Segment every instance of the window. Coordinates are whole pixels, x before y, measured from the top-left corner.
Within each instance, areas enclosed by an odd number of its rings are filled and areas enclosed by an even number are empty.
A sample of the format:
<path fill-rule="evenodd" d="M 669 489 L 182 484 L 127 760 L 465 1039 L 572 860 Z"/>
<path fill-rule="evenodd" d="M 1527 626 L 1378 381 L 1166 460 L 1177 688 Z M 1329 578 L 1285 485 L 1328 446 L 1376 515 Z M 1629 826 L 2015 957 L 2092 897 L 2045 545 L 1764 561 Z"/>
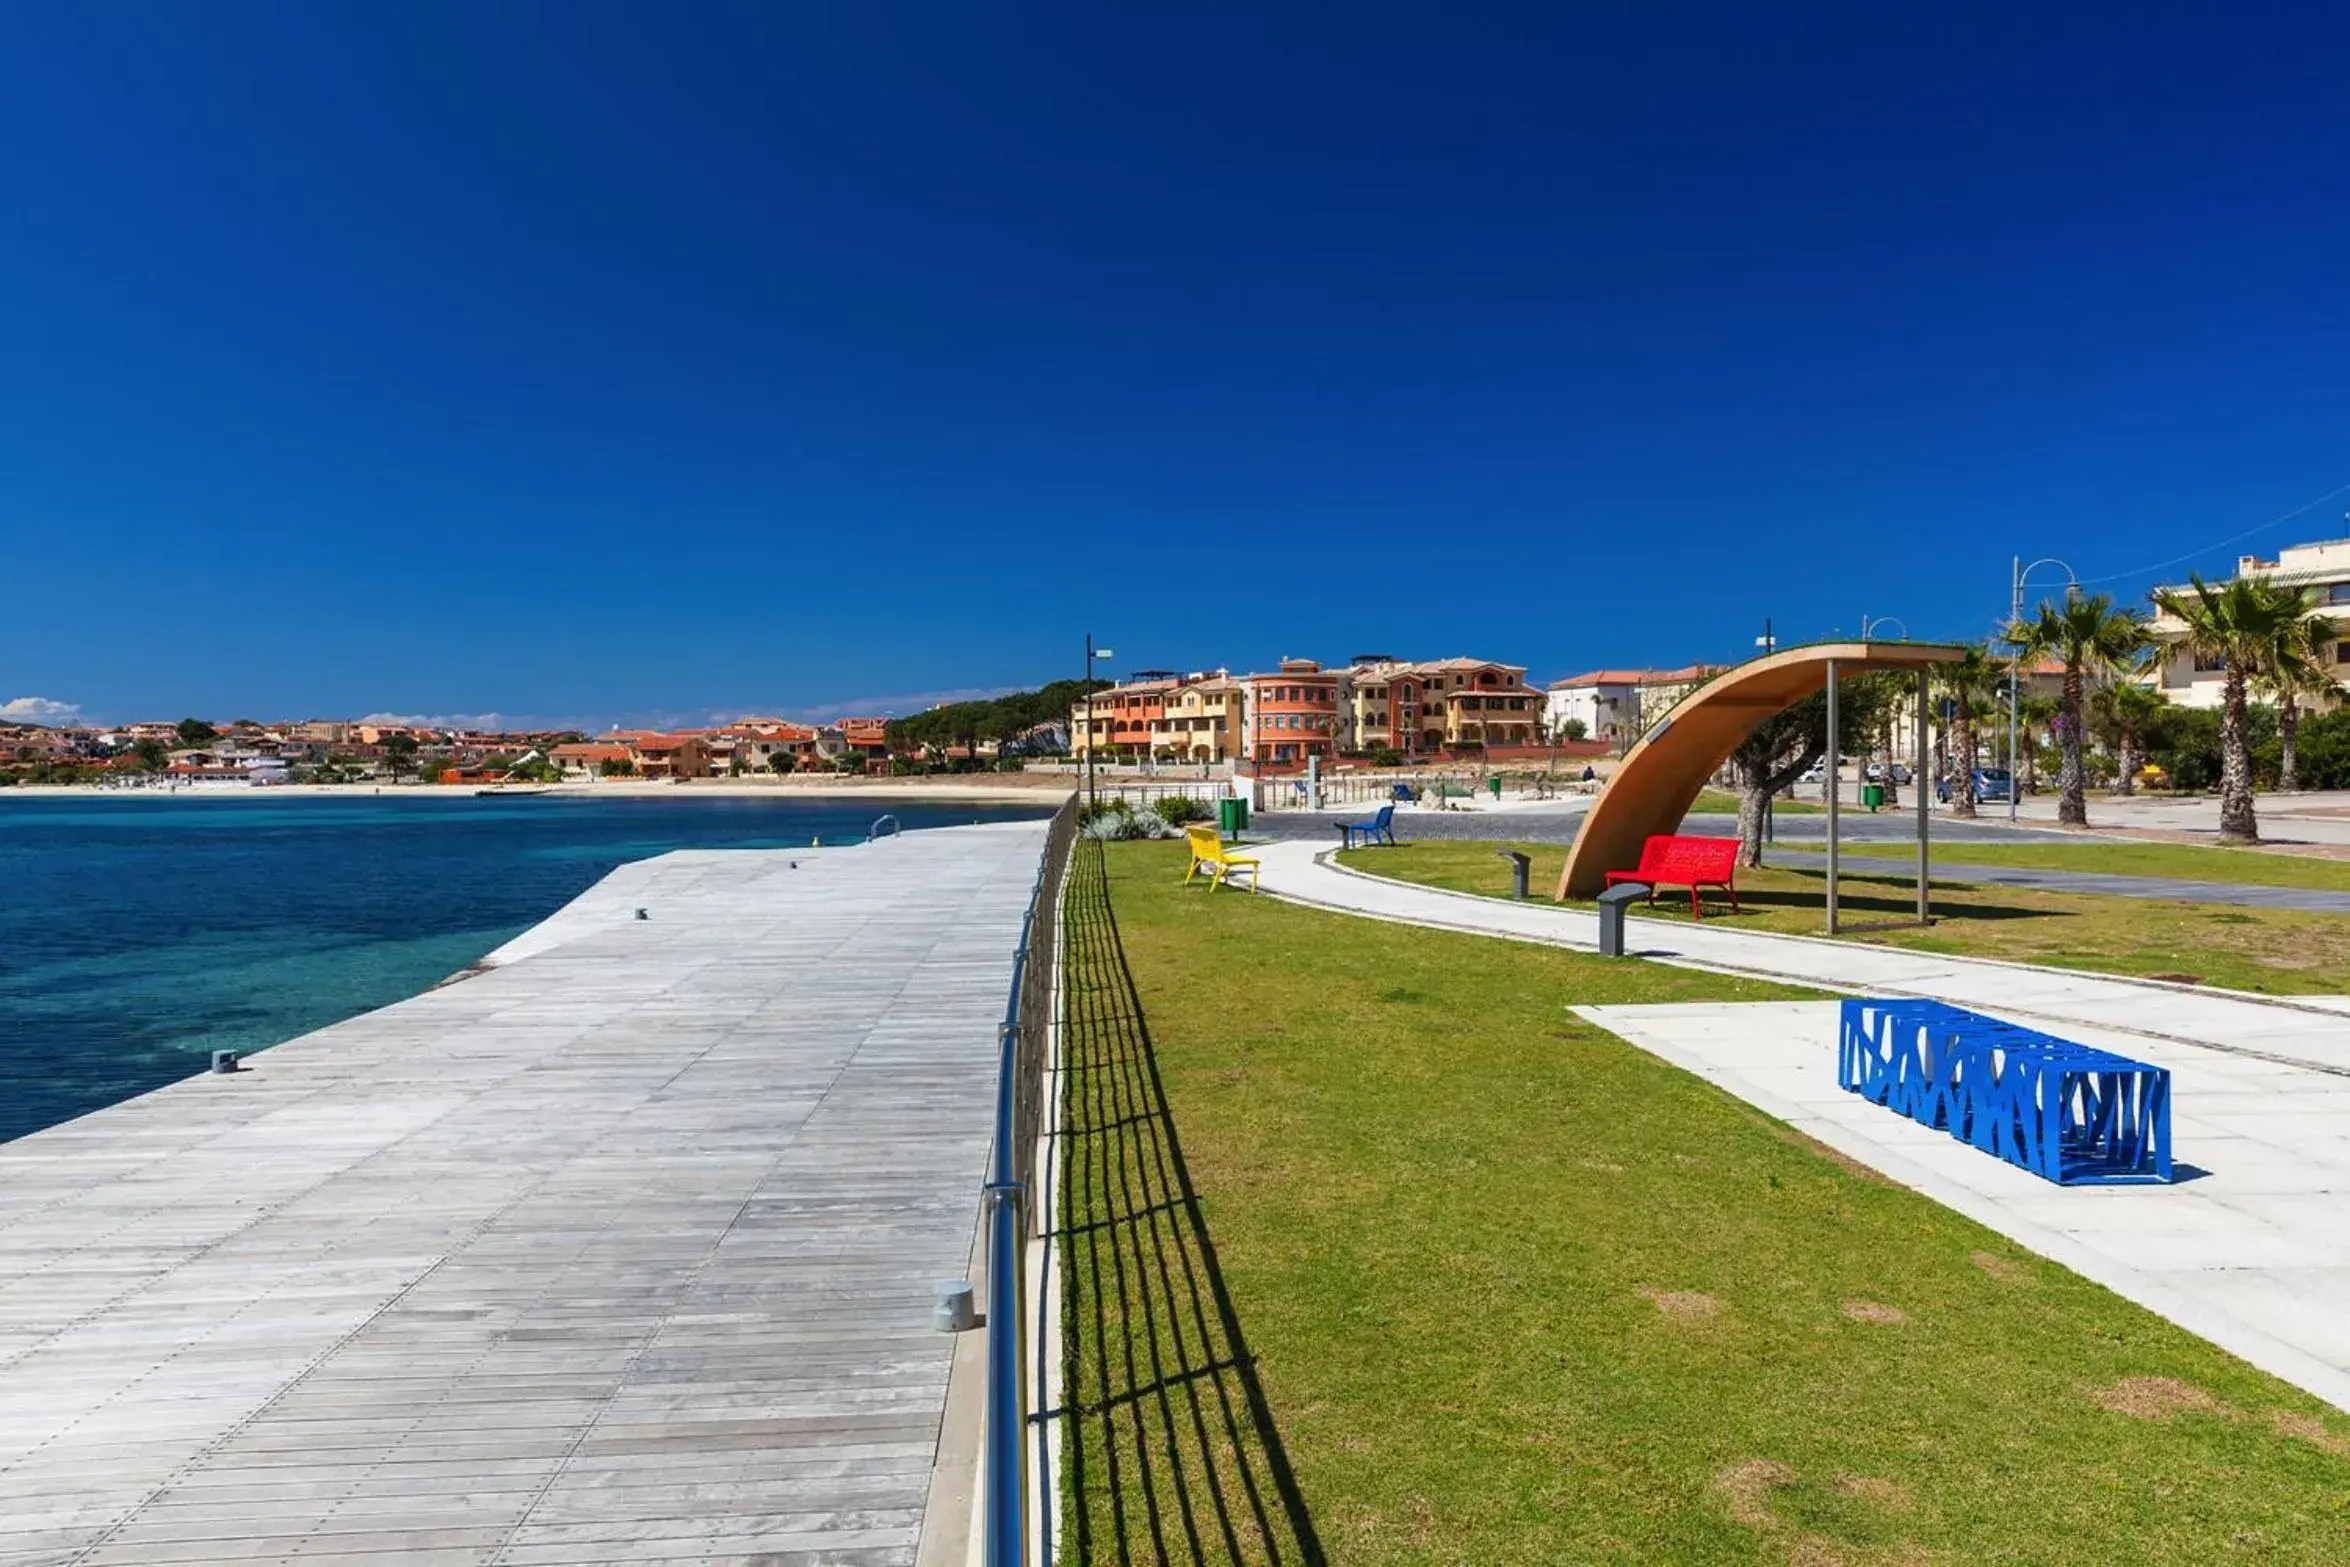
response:
<path fill-rule="evenodd" d="M 2350 582 L 2328 584 L 2326 588 L 2324 602 L 2330 605 L 2339 605 L 2350 604 Z"/>
<path fill-rule="evenodd" d="M 2226 662 L 2224 658 L 2198 654 L 2193 658 L 2193 669 L 2195 673 L 2216 673 L 2225 672 Z"/>

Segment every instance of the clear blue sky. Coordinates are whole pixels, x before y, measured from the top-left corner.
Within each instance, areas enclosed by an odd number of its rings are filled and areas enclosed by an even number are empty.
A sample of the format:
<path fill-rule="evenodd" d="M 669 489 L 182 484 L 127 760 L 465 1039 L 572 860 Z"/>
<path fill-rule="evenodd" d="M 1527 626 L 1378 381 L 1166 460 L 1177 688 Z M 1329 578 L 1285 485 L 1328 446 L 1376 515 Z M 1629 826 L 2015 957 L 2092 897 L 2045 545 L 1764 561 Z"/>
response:
<path fill-rule="evenodd" d="M 377 711 L 598 716 L 826 705 L 1074 675 L 1090 628 L 1130 667 L 1475 651 L 1556 676 L 1589 666 L 1737 656 L 1769 614 L 1793 638 L 1893 613 L 1915 634 L 1980 633 L 2001 609 L 2011 552 L 2060 555 L 2091 577 L 2203 551 L 2350 480 L 2350 18 L 2344 7 L 1697 5 L 1356 6 L 251 4 L 11 7 L 0 84 L 0 701 L 33 693 L 105 716 Z M 2341 534 L 2344 496 L 2250 544 Z"/>

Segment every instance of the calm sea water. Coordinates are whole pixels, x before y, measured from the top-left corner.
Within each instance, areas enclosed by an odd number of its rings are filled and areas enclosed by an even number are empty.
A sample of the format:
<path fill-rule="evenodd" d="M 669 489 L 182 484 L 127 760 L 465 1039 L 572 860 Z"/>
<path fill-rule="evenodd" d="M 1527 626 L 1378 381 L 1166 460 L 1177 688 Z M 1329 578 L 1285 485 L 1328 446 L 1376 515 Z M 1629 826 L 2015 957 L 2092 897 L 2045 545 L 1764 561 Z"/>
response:
<path fill-rule="evenodd" d="M 882 807 L 862 801 L 416 797 L 12 798 L 0 791 L 0 1141 L 70 1118 L 204 1069 L 215 1047 L 253 1051 L 422 991 L 553 912 L 618 864 L 681 847 L 795 847 L 860 840 Z M 1044 815 L 1028 807 L 894 805 L 905 829 Z"/>

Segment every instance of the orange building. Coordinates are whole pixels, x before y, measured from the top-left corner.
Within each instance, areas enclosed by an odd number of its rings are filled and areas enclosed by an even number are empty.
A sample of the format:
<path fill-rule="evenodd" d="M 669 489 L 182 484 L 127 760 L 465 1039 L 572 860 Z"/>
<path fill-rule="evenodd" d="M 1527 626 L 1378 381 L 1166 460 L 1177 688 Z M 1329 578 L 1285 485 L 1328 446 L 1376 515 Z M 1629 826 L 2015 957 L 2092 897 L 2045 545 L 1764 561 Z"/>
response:
<path fill-rule="evenodd" d="M 1310 757 L 1333 758 L 1338 748 L 1346 672 L 1323 669 L 1316 661 L 1285 658 L 1276 672 L 1242 676 L 1245 758 L 1258 765 L 1302 764 Z"/>
<path fill-rule="evenodd" d="M 708 777 L 711 773 L 709 748 L 700 736 L 689 734 L 650 734 L 637 739 L 631 744 L 638 772 L 647 779 L 679 779 Z"/>

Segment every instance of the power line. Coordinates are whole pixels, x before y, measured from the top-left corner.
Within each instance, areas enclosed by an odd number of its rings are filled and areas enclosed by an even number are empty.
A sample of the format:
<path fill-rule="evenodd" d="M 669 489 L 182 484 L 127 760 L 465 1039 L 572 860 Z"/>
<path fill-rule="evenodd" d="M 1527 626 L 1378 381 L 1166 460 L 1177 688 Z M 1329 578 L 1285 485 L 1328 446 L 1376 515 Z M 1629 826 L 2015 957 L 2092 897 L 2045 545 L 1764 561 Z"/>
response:
<path fill-rule="evenodd" d="M 2239 543 L 2300 516 L 2350 492 L 2350 483 L 2344 483 L 2312 500 L 2245 531 L 2167 560 L 2121 572 L 2080 580 L 2080 585 L 2089 586 L 2140 577 L 2197 559 L 2214 551 Z"/>

